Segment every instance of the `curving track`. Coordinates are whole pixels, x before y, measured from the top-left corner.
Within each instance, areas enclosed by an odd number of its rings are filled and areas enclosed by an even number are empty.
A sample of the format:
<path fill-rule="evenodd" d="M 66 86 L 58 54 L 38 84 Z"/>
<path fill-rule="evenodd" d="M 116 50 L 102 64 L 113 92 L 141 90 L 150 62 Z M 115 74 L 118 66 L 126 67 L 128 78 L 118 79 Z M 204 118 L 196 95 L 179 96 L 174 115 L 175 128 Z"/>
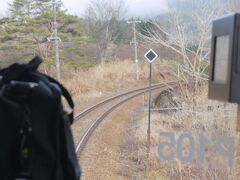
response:
<path fill-rule="evenodd" d="M 149 91 L 149 87 L 146 87 L 142 88 L 129 91 L 123 93 L 109 98 L 96 104 L 96 105 L 90 107 L 82 111 L 82 112 L 75 116 L 75 120 L 74 123 L 77 124 L 77 122 L 92 113 L 100 109 L 102 113 L 96 118 L 92 118 L 95 120 L 89 121 L 91 122 L 87 121 L 88 122 L 83 131 L 84 133 L 77 139 L 80 139 L 76 147 L 76 153 L 80 154 L 81 153 L 90 137 L 98 126 L 104 119 L 107 115 L 114 111 L 115 109 L 123 104 L 128 101 L 145 93 Z M 156 90 L 167 89 L 171 88 L 177 84 L 176 82 L 171 82 L 167 83 L 162 83 L 156 84 L 152 86 L 151 90 Z"/>

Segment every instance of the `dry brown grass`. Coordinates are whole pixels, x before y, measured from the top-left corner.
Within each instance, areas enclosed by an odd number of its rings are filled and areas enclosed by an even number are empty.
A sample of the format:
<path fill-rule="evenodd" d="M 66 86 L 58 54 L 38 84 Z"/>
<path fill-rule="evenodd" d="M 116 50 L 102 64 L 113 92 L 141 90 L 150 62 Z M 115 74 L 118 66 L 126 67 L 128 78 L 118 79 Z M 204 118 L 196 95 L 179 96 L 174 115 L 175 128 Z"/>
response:
<path fill-rule="evenodd" d="M 71 93 L 73 96 L 76 104 L 81 104 L 86 102 L 91 99 L 98 98 L 103 96 L 107 96 L 123 89 L 127 89 L 128 88 L 142 85 L 146 78 L 144 71 L 145 64 L 141 64 L 140 73 L 141 80 L 138 82 L 136 82 L 135 77 L 135 65 L 132 61 L 128 60 L 118 61 L 110 62 L 103 64 L 96 65 L 88 69 L 84 68 L 75 69 L 66 63 L 61 63 L 61 76 L 62 82 Z M 42 71 L 54 77 L 56 73 L 55 70 L 55 66 L 43 65 L 42 67 Z"/>
<path fill-rule="evenodd" d="M 139 164 L 143 164 L 146 166 L 144 179 L 171 179 L 175 180 L 179 179 L 188 180 L 192 179 L 196 180 L 209 179 L 234 180 L 238 179 L 239 172 L 238 168 L 239 162 L 236 162 L 239 156 L 235 155 L 235 165 L 233 168 L 229 168 L 227 159 L 222 156 L 216 155 L 215 150 L 216 138 L 222 135 L 235 137 L 235 144 L 238 143 L 239 139 L 238 135 L 235 130 L 236 110 L 236 106 L 231 104 L 225 104 L 214 101 L 208 100 L 207 95 L 207 86 L 206 84 L 200 88 L 202 88 L 201 92 L 194 103 L 195 104 L 187 103 L 183 103 L 183 108 L 181 111 L 169 113 L 152 113 L 152 120 L 151 149 L 151 155 L 149 159 L 146 158 L 146 148 L 147 116 L 138 121 L 137 129 L 135 135 L 136 139 L 135 143 L 140 145 L 133 156 L 138 158 L 140 162 Z M 172 161 L 166 161 L 160 160 L 157 151 L 158 145 L 161 140 L 158 133 L 162 132 L 174 132 L 176 140 L 184 132 L 191 132 L 193 135 L 195 140 L 196 146 L 199 146 L 198 141 L 199 143 L 200 132 L 204 133 L 210 139 L 211 143 L 206 149 L 206 159 L 203 165 L 199 166 L 196 162 L 197 156 L 195 151 L 194 159 L 190 162 L 192 163 L 183 164 L 176 158 Z M 235 150 L 239 152 L 239 149 Z"/>
<path fill-rule="evenodd" d="M 147 85 L 148 69 L 148 65 L 145 61 L 141 61 L 139 64 L 140 81 L 136 81 L 136 67 L 135 63 L 131 60 L 121 60 L 116 61 L 111 61 L 104 64 L 100 64 L 88 69 L 80 69 L 76 70 L 64 62 L 61 66 L 62 74 L 62 82 L 70 91 L 74 97 L 76 104 L 83 103 L 91 99 L 92 99 L 104 96 L 109 96 L 109 94 L 113 94 L 120 91 L 144 86 Z M 158 82 L 164 78 L 159 74 L 164 71 L 171 71 L 170 67 L 166 65 L 166 61 L 161 61 L 153 66 L 153 73 L 154 75 L 153 82 Z M 55 66 L 43 65 L 41 69 L 44 72 L 54 77 L 55 75 Z M 162 64 L 161 69 L 159 68 L 159 64 Z M 165 79 L 168 79 L 167 74 Z"/>

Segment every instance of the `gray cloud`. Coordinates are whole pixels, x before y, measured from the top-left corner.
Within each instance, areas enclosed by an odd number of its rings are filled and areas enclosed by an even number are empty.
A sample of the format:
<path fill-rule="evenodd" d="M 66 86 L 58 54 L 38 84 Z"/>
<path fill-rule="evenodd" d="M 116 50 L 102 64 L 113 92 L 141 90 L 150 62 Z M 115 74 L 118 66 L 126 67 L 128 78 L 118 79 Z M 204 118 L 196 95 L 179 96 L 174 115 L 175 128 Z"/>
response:
<path fill-rule="evenodd" d="M 162 12 L 166 9 L 166 1 L 164 0 L 126 0 L 126 3 L 128 7 L 128 16 L 140 17 L 145 16 L 160 14 Z M 69 11 L 70 12 L 81 16 L 82 14 L 83 16 L 84 12 L 91 0 L 62 0 L 64 5 Z M 117 0 L 108 0 L 111 2 L 112 1 L 113 2 Z"/>
<path fill-rule="evenodd" d="M 128 7 L 129 17 L 133 16 L 136 17 L 142 17 L 159 14 L 164 11 L 165 8 L 166 10 L 166 0 L 126 0 L 127 5 Z M 62 0 L 64 7 L 68 9 L 69 13 L 81 16 L 83 15 L 88 5 L 92 0 Z M 8 6 L 7 4 L 12 2 L 14 0 L 1 0 L 0 13 L 1 11 L 0 15 L 2 14 L 6 14 Z M 108 0 L 111 2 L 112 1 L 113 2 L 117 0 Z"/>
<path fill-rule="evenodd" d="M 141 17 L 144 16 L 144 17 L 147 16 L 156 15 L 162 13 L 166 8 L 166 1 L 164 0 L 129 0 L 129 14 L 136 17 L 137 16 Z"/>

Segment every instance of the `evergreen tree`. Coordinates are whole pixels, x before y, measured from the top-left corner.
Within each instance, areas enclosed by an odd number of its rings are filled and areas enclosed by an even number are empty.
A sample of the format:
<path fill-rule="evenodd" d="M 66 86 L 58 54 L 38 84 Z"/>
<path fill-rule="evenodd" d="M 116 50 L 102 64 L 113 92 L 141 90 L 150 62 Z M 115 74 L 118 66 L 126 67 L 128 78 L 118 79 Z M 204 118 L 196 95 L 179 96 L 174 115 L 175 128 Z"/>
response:
<path fill-rule="evenodd" d="M 53 31 L 53 9 L 51 0 L 15 0 L 9 5 L 10 15 L 9 17 L 0 19 L 0 42 L 7 44 L 17 51 L 21 50 L 21 52 L 15 53 L 19 59 L 19 53 L 23 54 L 25 60 L 27 57 L 24 56 L 32 56 L 34 54 L 39 54 L 46 58 L 52 59 L 52 42 L 48 41 L 52 35 Z M 78 44 L 82 42 L 86 41 L 86 37 L 82 33 L 80 25 L 80 19 L 79 17 L 67 14 L 66 10 L 64 10 L 61 2 L 57 4 L 57 22 L 59 35 L 60 39 L 65 42 L 67 41 Z"/>
<path fill-rule="evenodd" d="M 29 14 L 30 10 L 30 5 L 29 0 L 16 0 L 11 4 L 9 4 L 10 8 L 9 9 L 11 13 L 13 19 L 21 20 L 24 19 L 25 16 Z"/>

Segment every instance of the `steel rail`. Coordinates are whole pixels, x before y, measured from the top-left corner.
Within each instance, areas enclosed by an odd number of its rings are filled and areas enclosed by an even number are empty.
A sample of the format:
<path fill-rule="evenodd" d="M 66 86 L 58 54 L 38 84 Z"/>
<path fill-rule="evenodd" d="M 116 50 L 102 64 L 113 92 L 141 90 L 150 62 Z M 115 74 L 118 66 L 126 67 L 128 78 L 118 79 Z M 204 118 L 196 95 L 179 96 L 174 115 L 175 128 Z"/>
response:
<path fill-rule="evenodd" d="M 75 149 L 76 154 L 77 153 L 81 153 L 85 145 L 94 131 L 98 126 L 104 119 L 108 115 L 115 110 L 115 109 L 123 104 L 128 101 L 134 98 L 143 94 L 149 90 L 148 86 L 147 88 L 142 88 L 127 92 L 128 93 L 123 93 L 119 95 L 101 102 L 94 106 L 91 107 L 94 109 L 106 103 L 103 102 L 111 102 L 109 101 L 114 100 L 118 97 L 121 97 L 125 95 L 128 95 L 135 92 L 135 93 L 137 92 L 139 93 L 129 96 L 131 97 L 126 98 L 123 100 L 119 102 L 103 113 L 100 117 L 96 119 L 86 131 L 82 137 L 80 141 L 77 145 Z M 163 83 L 152 86 L 151 90 L 155 90 L 160 88 L 167 87 L 177 84 L 175 82 L 171 82 L 169 83 L 163 84 Z M 91 108 L 87 108 L 83 113 L 91 111 Z M 139 90 L 141 92 L 138 92 Z"/>
<path fill-rule="evenodd" d="M 142 87 L 144 88 L 136 89 L 122 93 L 118 95 L 111 97 L 100 102 L 88 108 L 87 108 L 74 117 L 74 123 L 78 121 L 78 120 L 82 118 L 92 111 L 105 104 L 107 104 L 107 103 L 119 98 L 133 93 L 136 92 L 145 90 L 145 92 L 147 92 L 146 90 L 150 89 L 148 88 L 150 87 Z M 153 85 L 152 84 L 152 88 L 158 87 L 164 85 L 168 86 L 172 84 L 173 83 L 177 83 L 175 82 L 171 82 L 167 83 L 160 83 Z"/>

